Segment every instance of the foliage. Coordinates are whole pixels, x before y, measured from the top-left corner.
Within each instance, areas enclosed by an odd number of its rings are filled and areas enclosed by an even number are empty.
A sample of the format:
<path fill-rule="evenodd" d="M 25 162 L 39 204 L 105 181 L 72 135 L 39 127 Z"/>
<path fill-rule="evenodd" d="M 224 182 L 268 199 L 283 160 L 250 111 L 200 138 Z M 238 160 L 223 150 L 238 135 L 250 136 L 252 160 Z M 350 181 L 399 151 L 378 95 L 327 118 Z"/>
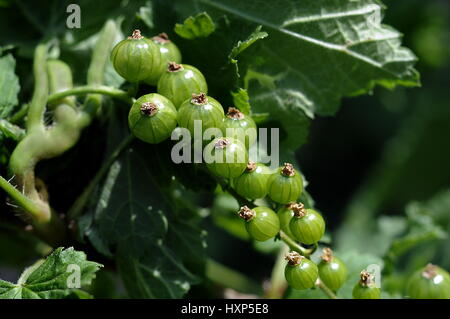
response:
<path fill-rule="evenodd" d="M 212 246 L 224 248 L 223 259 L 232 249 L 225 244 L 228 237 L 245 246 L 251 240 L 236 213 L 243 201 L 222 179 L 212 177 L 201 164 L 174 164 L 170 156 L 173 142 L 169 140 L 156 145 L 146 144 L 129 136 L 127 121 L 128 110 L 134 98 L 153 92 L 155 88 L 143 84 L 138 87 L 126 82 L 116 73 L 109 60 L 110 47 L 138 28 L 147 37 L 166 31 L 183 54 L 183 63 L 197 67 L 207 79 L 209 94 L 226 107 L 233 105 L 254 118 L 258 127 L 280 128 L 280 161 L 297 162 L 295 153 L 307 140 L 312 121 L 318 117 L 336 115 L 343 98 L 372 93 L 377 88 L 413 87 L 420 85 L 415 55 L 401 44 L 401 33 L 382 23 L 386 7 L 378 0 L 335 1 L 315 0 L 242 1 L 238 0 L 117 1 L 79 2 L 82 13 L 82 28 L 69 30 L 65 25 L 67 1 L 46 0 L 42 3 L 9 2 L 0 11 L 0 174 L 6 177 L 15 172 L 13 155 L 31 134 L 32 113 L 40 104 L 44 128 L 57 128 L 66 113 L 80 120 L 65 137 L 63 147 L 43 153 L 39 136 L 31 141 L 39 155 L 32 159 L 33 185 L 23 191 L 12 186 L 20 184 L 22 176 L 17 174 L 11 182 L 0 180 L 14 206 L 31 207 L 36 203 L 42 204 L 23 220 L 32 224 L 36 236 L 47 249 L 26 249 L 21 259 L 41 257 L 53 247 L 53 253 L 26 270 L 16 284 L 0 280 L 0 298 L 81 298 L 98 297 L 93 279 L 101 265 L 87 260 L 84 252 L 59 248 L 61 242 L 87 247 L 94 252 L 93 258 L 114 268 L 114 279 L 100 279 L 117 289 L 117 274 L 130 298 L 180 298 L 189 294 L 193 284 L 201 287 L 210 281 L 226 284 L 222 274 L 230 276 L 229 287 L 244 292 L 255 292 L 255 274 L 238 274 L 211 259 L 209 232 L 226 231 Z M 449 111 L 444 104 L 435 113 L 419 107 L 403 122 L 403 129 L 388 146 L 376 172 L 349 205 L 347 217 L 336 233 L 330 233 L 318 244 L 331 244 L 348 268 L 348 280 L 337 293 L 338 298 L 350 298 L 361 271 L 373 263 L 383 270 L 383 298 L 403 297 L 402 285 L 395 284 L 434 256 L 429 254 L 420 259 L 414 251 L 425 245 L 433 245 L 435 253 L 447 251 L 439 262 L 444 268 L 450 266 L 446 233 L 450 220 L 442 207 L 449 207 L 448 191 L 427 202 L 426 197 L 408 205 L 401 216 L 376 216 L 395 191 L 406 185 L 403 197 L 410 202 L 417 186 L 412 182 L 405 183 L 419 161 L 427 159 L 420 146 L 448 132 L 448 127 L 434 125 Z M 76 98 L 63 97 L 46 106 L 49 82 L 45 62 L 50 59 L 65 61 L 73 73 L 74 88 L 81 88 Z M 281 233 L 275 241 L 253 244 L 257 253 L 270 260 L 285 247 Z M 80 264 L 82 288 L 94 285 L 89 291 L 67 288 L 67 265 Z M 320 288 L 298 291 L 288 288 L 283 295 L 288 298 L 329 298 Z M 319 209 L 321 202 L 315 203 L 307 191 L 300 198 L 307 208 Z M 12 227 L 21 222 L 10 213 L 0 223 Z M 43 211 L 47 212 L 47 228 L 34 218 Z M 273 203 L 267 200 L 256 200 L 257 205 L 270 207 Z M 331 212 L 322 211 L 328 230 Z M 338 144 L 342 143 L 338 135 L 325 137 Z M 272 276 L 273 285 L 280 275 L 275 266 Z M 68 217 L 58 226 L 57 212 Z M 0 235 L 0 248 L 11 243 Z M 62 228 L 70 233 L 63 235 L 51 231 Z M 320 248 L 310 258 L 318 262 Z M 8 214 L 17 209 L 0 207 Z M 266 277 L 270 270 L 260 266 Z M 307 252 L 312 247 L 296 247 Z M 40 159 L 49 159 L 33 167 Z"/>

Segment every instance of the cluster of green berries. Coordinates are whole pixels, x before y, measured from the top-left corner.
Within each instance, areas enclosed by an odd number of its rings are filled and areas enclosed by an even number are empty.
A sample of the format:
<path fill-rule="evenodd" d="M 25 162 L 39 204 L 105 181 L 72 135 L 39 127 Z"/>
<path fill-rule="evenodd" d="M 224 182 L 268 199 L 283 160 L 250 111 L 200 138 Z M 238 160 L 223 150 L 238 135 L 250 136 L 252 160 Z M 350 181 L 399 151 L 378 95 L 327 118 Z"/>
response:
<path fill-rule="evenodd" d="M 347 278 L 347 269 L 344 263 L 338 258 L 334 256 L 332 250 L 329 248 L 324 248 L 320 263 L 317 265 L 311 260 L 301 255 L 297 252 L 289 252 L 286 256 L 287 263 L 285 267 L 285 277 L 290 286 L 299 290 L 308 289 L 314 287 L 319 280 L 323 282 L 328 288 L 335 292 L 343 285 Z"/>
<path fill-rule="evenodd" d="M 174 129 L 178 126 L 186 129 L 194 136 L 194 122 L 200 119 L 202 131 L 212 128 L 218 128 L 224 136 L 211 140 L 206 147 L 214 157 L 222 160 L 207 163 L 208 170 L 218 176 L 230 179 L 233 188 L 242 197 L 253 200 L 268 197 L 274 202 L 282 205 L 276 213 L 269 207 L 240 207 L 239 216 L 244 219 L 247 231 L 252 238 L 258 241 L 265 241 L 275 237 L 282 231 L 291 238 L 303 244 L 316 244 L 325 233 L 325 222 L 321 215 L 313 209 L 306 209 L 303 204 L 297 202 L 303 191 L 302 175 L 288 162 L 274 172 L 263 164 L 249 161 L 248 150 L 256 141 L 256 134 L 247 134 L 246 129 L 253 129 L 256 133 L 256 125 L 253 119 L 236 108 L 230 107 L 226 115 L 220 102 L 208 95 L 208 88 L 206 80 L 201 71 L 191 65 L 181 64 L 182 56 L 176 45 L 163 33 L 150 39 L 143 37 L 138 29 L 129 37 L 120 42 L 112 49 L 111 60 L 116 71 L 129 82 L 142 82 L 157 87 L 157 93 L 146 94 L 135 101 L 130 110 L 128 120 L 131 132 L 142 141 L 153 144 L 162 142 L 170 137 Z M 313 287 L 319 278 L 329 289 L 335 292 L 342 286 L 348 276 L 345 264 L 332 254 L 331 249 L 325 247 L 321 262 L 317 265 L 308 258 L 294 252 L 288 253 L 285 275 L 287 281 L 294 289 L 307 289 Z M 450 298 L 450 275 L 437 266 L 430 265 L 413 275 L 408 285 L 408 295 L 412 298 Z M 380 299 L 380 289 L 374 284 L 372 275 L 364 270 L 353 290 L 353 298 L 358 299 Z"/>
<path fill-rule="evenodd" d="M 273 173 L 264 164 L 249 162 L 248 150 L 256 141 L 256 134 L 247 134 L 249 128 L 256 132 L 256 125 L 253 119 L 236 108 L 230 107 L 226 115 L 220 102 L 208 95 L 208 87 L 204 76 L 197 68 L 181 63 L 181 54 L 179 48 L 164 33 L 150 39 L 143 37 L 138 29 L 131 36 L 117 44 L 112 50 L 111 59 L 116 71 L 129 82 L 143 82 L 157 86 L 157 93 L 146 94 L 137 99 L 130 109 L 128 120 L 131 132 L 140 139 L 149 143 L 159 143 L 169 138 L 177 126 L 188 130 L 194 136 L 194 122 L 200 119 L 202 131 L 212 128 L 220 129 L 223 137 L 218 137 L 209 142 L 204 151 L 219 160 L 208 161 L 207 166 L 210 171 L 221 177 L 231 179 L 234 188 L 241 196 L 251 199 L 264 198 L 267 194 L 275 203 L 286 204 L 296 201 L 302 193 L 303 183 L 301 175 L 290 164 L 286 164 Z"/>
<path fill-rule="evenodd" d="M 260 241 L 264 241 L 274 237 L 282 230 L 290 237 L 304 244 L 315 244 L 321 239 L 325 231 L 325 223 L 321 215 L 316 211 L 312 209 L 306 209 L 302 203 L 291 203 L 281 207 L 276 214 L 271 208 L 259 206 L 251 209 L 246 206 L 241 207 L 238 215 L 246 221 L 246 227 L 249 234 L 253 239 Z M 261 236 L 261 233 L 265 233 L 267 236 Z"/>

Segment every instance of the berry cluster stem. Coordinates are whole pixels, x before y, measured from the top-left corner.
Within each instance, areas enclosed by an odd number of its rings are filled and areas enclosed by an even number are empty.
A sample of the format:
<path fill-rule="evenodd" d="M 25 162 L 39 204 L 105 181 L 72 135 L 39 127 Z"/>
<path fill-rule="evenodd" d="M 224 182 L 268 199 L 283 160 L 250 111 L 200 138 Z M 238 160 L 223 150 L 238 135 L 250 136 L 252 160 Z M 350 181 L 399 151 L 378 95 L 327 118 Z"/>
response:
<path fill-rule="evenodd" d="M 313 249 L 308 249 L 303 247 L 285 233 L 284 231 L 280 230 L 280 239 L 292 250 L 297 252 L 301 255 L 305 257 L 309 258 L 313 251 Z"/>
<path fill-rule="evenodd" d="M 320 288 L 324 294 L 328 296 L 331 299 L 338 299 L 338 298 L 334 292 L 319 279 L 317 279 L 316 284 L 315 282 L 316 287 Z"/>

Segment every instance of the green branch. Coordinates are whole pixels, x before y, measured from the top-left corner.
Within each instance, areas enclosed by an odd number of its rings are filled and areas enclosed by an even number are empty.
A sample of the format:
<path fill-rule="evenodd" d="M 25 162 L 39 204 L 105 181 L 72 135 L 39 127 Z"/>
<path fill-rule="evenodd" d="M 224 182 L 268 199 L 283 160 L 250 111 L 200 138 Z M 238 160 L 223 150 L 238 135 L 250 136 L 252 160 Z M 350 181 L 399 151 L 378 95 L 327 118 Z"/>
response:
<path fill-rule="evenodd" d="M 4 189 L 7 194 L 21 207 L 31 214 L 33 216 L 38 219 L 41 214 L 41 209 L 39 205 L 35 202 L 23 194 L 12 185 L 5 179 L 0 175 L 0 187 Z"/>
<path fill-rule="evenodd" d="M 46 65 L 47 55 L 47 49 L 48 49 L 46 44 L 41 44 L 36 47 L 33 68 L 35 80 L 35 87 L 32 99 L 29 106 L 27 122 L 27 130 L 31 131 L 38 128 L 44 129 L 43 118 L 47 102 L 48 92 L 48 82 Z"/>
<path fill-rule="evenodd" d="M 85 86 L 80 86 L 75 88 L 52 94 L 48 98 L 48 102 L 51 103 L 59 100 L 66 97 L 75 95 L 79 95 L 98 94 L 107 95 L 112 97 L 123 101 L 131 105 L 133 102 L 132 98 L 129 96 L 127 92 L 121 90 L 106 86 L 100 85 L 87 85 Z"/>
<path fill-rule="evenodd" d="M 280 239 L 292 250 L 297 252 L 301 255 L 308 258 L 312 253 L 314 250 L 313 248 L 309 249 L 303 247 L 294 240 L 287 235 L 284 231 L 280 230 L 279 235 L 280 235 Z"/>
<path fill-rule="evenodd" d="M 332 290 L 327 286 L 319 279 L 317 279 L 316 283 L 316 287 L 320 288 L 325 295 L 326 295 L 331 299 L 338 299 L 338 298 Z"/>

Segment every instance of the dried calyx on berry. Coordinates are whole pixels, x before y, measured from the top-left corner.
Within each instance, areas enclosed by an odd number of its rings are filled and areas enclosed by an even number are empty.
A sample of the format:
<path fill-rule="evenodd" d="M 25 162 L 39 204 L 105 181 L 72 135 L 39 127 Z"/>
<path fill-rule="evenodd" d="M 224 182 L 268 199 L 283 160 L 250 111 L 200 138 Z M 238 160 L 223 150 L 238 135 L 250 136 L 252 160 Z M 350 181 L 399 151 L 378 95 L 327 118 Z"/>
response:
<path fill-rule="evenodd" d="M 251 172 L 253 172 L 257 167 L 256 163 L 252 161 L 250 161 L 247 163 L 246 170 L 246 171 Z"/>
<path fill-rule="evenodd" d="M 156 104 L 149 102 L 145 102 L 141 104 L 140 110 L 143 115 L 147 116 L 151 116 L 155 115 L 158 111 L 158 108 Z"/>
<path fill-rule="evenodd" d="M 294 212 L 294 216 L 298 218 L 300 218 L 304 217 L 307 213 L 303 203 L 294 203 L 296 202 L 287 204 L 290 210 L 291 210 Z"/>
<path fill-rule="evenodd" d="M 222 139 L 217 140 L 214 145 L 216 147 L 214 148 L 221 149 L 226 148 L 229 144 L 230 146 L 230 142 L 229 140 L 225 138 L 220 138 Z"/>
<path fill-rule="evenodd" d="M 208 99 L 205 93 L 201 93 L 197 94 L 193 93 L 192 95 L 191 102 L 192 104 L 199 105 L 205 105 L 208 103 Z"/>
<path fill-rule="evenodd" d="M 156 36 L 152 37 L 152 41 L 153 40 L 160 43 L 167 43 L 171 42 L 167 34 L 167 33 L 162 32 L 164 33 L 161 33 Z"/>
<path fill-rule="evenodd" d="M 173 62 L 168 62 L 168 69 L 166 69 L 170 72 L 176 72 L 182 70 L 183 70 L 183 66 L 182 65 L 172 61 Z"/>
<path fill-rule="evenodd" d="M 240 120 L 243 119 L 244 119 L 245 115 L 238 109 L 234 107 L 229 107 L 228 111 L 226 115 L 227 118 L 236 119 Z"/>
<path fill-rule="evenodd" d="M 321 257 L 321 259 L 325 262 L 329 263 L 331 262 L 333 258 L 333 254 L 332 250 L 328 247 L 327 247 L 323 249 L 323 253 Z"/>
<path fill-rule="evenodd" d="M 137 29 L 133 31 L 131 36 L 128 37 L 128 39 L 140 39 L 145 38 L 141 35 L 141 31 Z"/>
<path fill-rule="evenodd" d="M 425 268 L 422 273 L 423 278 L 432 279 L 438 275 L 438 270 L 437 266 L 433 265 L 434 264 L 429 263 Z"/>
<path fill-rule="evenodd" d="M 284 163 L 284 167 L 282 168 L 281 173 L 285 176 L 294 176 L 295 174 L 295 170 L 292 164 L 288 163 Z"/>
<path fill-rule="evenodd" d="M 256 213 L 247 206 L 243 206 L 242 208 L 241 206 L 239 213 L 238 211 L 239 217 L 240 217 L 246 221 L 250 221 L 251 219 L 255 217 Z"/>
<path fill-rule="evenodd" d="M 360 274 L 360 280 L 359 282 L 361 286 L 366 287 L 367 287 L 373 284 L 373 275 L 366 270 L 363 270 Z"/>
<path fill-rule="evenodd" d="M 291 252 L 290 252 L 285 256 L 285 260 L 287 260 L 289 265 L 294 266 L 299 265 L 304 257 L 297 252 L 293 251 Z"/>

